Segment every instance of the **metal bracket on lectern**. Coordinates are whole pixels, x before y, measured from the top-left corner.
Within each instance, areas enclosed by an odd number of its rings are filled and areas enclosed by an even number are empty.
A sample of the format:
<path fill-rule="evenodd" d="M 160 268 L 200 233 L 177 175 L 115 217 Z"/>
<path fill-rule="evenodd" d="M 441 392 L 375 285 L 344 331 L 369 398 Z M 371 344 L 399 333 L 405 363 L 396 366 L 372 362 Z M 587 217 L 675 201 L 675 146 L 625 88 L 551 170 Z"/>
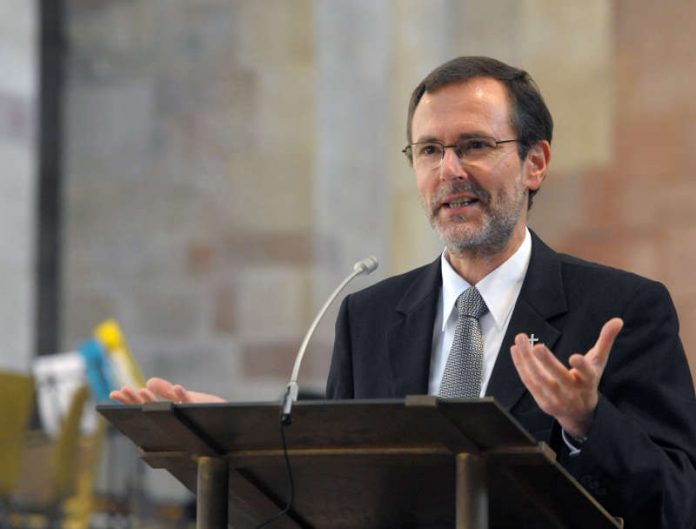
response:
<path fill-rule="evenodd" d="M 148 418 L 153 426 L 161 432 L 165 438 L 180 439 L 188 453 L 198 456 L 219 456 L 225 453 L 211 439 L 188 421 L 184 415 L 177 412 L 177 405 L 167 401 L 160 402 L 149 402 L 142 405 L 143 415 Z"/>

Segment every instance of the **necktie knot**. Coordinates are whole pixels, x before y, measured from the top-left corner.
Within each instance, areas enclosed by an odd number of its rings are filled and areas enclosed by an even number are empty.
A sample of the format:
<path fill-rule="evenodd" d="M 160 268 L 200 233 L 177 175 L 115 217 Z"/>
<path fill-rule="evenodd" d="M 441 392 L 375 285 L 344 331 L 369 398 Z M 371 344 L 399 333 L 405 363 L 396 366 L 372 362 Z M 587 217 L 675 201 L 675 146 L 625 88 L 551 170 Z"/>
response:
<path fill-rule="evenodd" d="M 472 286 L 466 290 L 458 297 L 455 305 L 458 311 L 459 317 L 472 317 L 478 319 L 489 311 L 480 293 L 476 287 Z"/>

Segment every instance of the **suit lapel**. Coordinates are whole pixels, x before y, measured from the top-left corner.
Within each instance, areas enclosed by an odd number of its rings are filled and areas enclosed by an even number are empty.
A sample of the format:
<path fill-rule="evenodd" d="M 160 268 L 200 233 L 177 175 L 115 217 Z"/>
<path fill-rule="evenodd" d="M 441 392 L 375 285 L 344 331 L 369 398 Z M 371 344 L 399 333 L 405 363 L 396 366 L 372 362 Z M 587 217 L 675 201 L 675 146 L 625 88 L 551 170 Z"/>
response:
<path fill-rule="evenodd" d="M 428 390 L 428 385 L 434 323 L 441 284 L 441 267 L 439 258 L 425 268 L 405 291 L 396 308 L 397 314 L 394 322 L 387 332 L 388 347 L 394 396 L 401 397 L 411 394 L 425 394 Z"/>
<path fill-rule="evenodd" d="M 518 375 L 511 358 L 510 350 L 516 335 L 523 332 L 538 338 L 540 343 L 545 343 L 552 351 L 562 332 L 548 322 L 551 318 L 567 312 L 567 308 L 562 279 L 560 262 L 556 253 L 547 246 L 532 232 L 532 252 L 528 270 L 493 370 L 486 394 L 493 396 L 508 410 L 515 404 L 526 390 Z"/>

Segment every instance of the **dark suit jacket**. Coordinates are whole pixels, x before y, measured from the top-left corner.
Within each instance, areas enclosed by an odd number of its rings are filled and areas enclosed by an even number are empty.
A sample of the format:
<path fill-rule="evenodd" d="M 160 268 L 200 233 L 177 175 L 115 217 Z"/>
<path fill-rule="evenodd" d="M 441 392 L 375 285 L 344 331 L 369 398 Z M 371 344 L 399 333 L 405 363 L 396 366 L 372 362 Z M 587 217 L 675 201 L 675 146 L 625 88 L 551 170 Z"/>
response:
<path fill-rule="evenodd" d="M 534 234 L 530 264 L 486 392 L 498 399 L 536 439 L 547 442 L 558 452 L 561 463 L 613 514 L 624 518 L 627 529 L 696 528 L 696 402 L 693 384 L 678 332 L 678 321 L 670 296 L 662 284 L 632 274 L 555 253 Z M 339 399 L 401 398 L 407 395 L 427 393 L 434 321 L 441 283 L 439 258 L 431 264 L 381 282 L 345 298 L 336 323 L 336 337 L 326 396 Z M 572 353 L 584 353 L 594 345 L 603 324 L 614 315 L 624 319 L 625 325 L 614 345 L 600 385 L 601 395 L 590 434 L 579 455 L 571 457 L 560 437 L 559 424 L 539 409 L 517 375 L 509 351 L 516 334 L 524 332 L 538 336 L 565 364 Z"/>

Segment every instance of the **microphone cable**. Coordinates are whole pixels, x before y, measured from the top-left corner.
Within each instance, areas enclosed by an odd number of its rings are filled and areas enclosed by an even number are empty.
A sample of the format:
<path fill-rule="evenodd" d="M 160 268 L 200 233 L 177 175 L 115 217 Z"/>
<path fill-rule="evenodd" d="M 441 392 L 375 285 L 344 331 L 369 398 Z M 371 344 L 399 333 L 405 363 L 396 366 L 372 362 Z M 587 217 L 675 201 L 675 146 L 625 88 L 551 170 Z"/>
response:
<path fill-rule="evenodd" d="M 279 421 L 283 452 L 286 468 L 288 483 L 287 501 L 285 507 L 277 513 L 256 527 L 255 529 L 260 529 L 270 524 L 289 512 L 294 502 L 295 489 L 293 476 L 290 462 L 285 434 L 285 429 L 288 424 L 283 420 L 281 414 L 281 420 Z"/>
<path fill-rule="evenodd" d="M 297 382 L 300 366 L 309 341 L 321 319 L 331 304 L 347 284 L 359 275 L 372 273 L 378 266 L 378 261 L 373 255 L 355 263 L 353 267 L 353 272 L 340 283 L 322 307 L 312 323 L 305 336 L 296 357 L 290 381 L 287 386 L 286 391 L 281 402 L 280 430 L 283 452 L 288 480 L 288 498 L 285 507 L 277 513 L 259 525 L 254 529 L 260 529 L 270 524 L 290 512 L 294 502 L 295 490 L 294 483 L 285 434 L 285 428 L 292 424 L 291 411 L 293 402 L 297 400 L 299 389 Z"/>

